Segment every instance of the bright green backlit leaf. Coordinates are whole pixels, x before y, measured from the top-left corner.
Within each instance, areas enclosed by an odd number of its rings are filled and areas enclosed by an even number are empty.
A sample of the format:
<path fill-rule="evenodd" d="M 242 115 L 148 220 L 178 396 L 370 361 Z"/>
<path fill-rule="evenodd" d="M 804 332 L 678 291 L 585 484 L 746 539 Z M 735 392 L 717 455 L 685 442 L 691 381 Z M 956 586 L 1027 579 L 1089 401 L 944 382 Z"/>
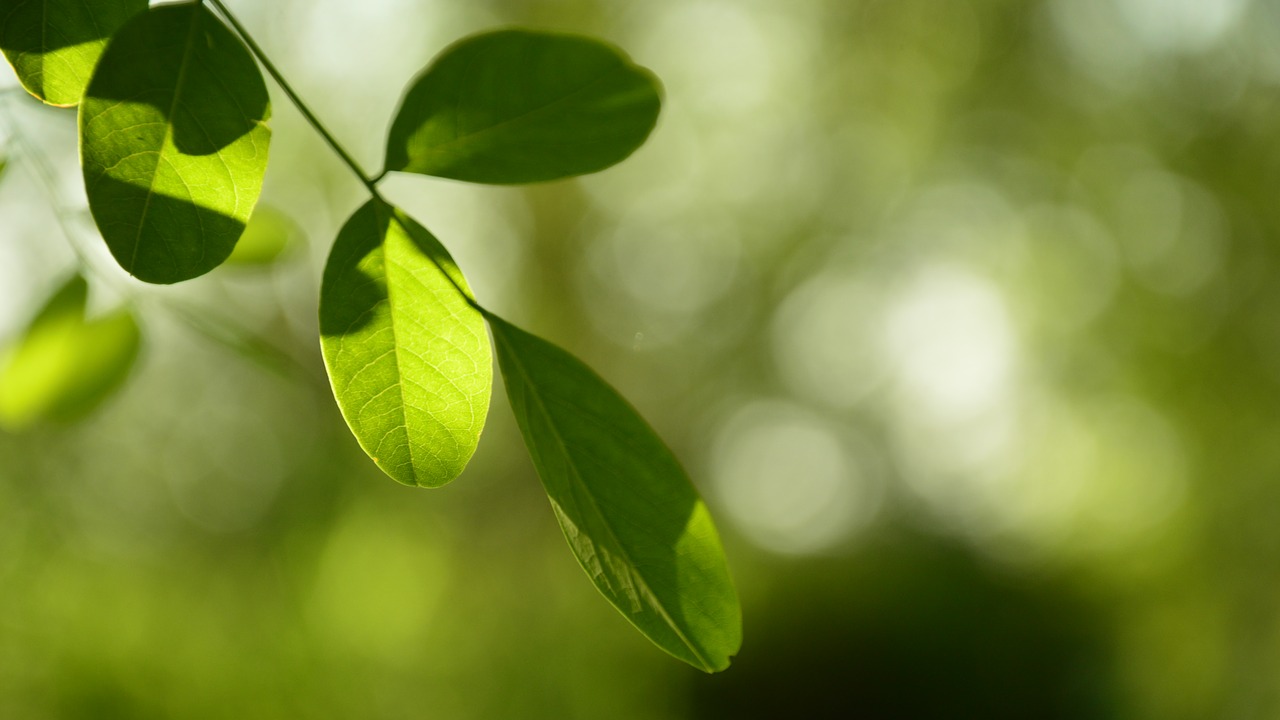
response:
<path fill-rule="evenodd" d="M 237 265 L 256 266 L 269 264 L 276 260 L 291 244 L 300 233 L 300 229 L 289 216 L 280 211 L 260 203 L 254 211 L 244 231 L 231 254 L 226 261 L 226 265 Z"/>
<path fill-rule="evenodd" d="M 649 71 L 631 63 L 619 50 L 601 42 L 583 37 L 518 30 L 501 30 L 464 39 L 445 50 L 408 90 L 390 130 L 385 168 L 482 183 L 509 184 L 546 181 L 599 171 L 624 159 L 643 143 L 655 125 L 660 106 L 659 83 Z"/>
<path fill-rule="evenodd" d="M 80 115 L 81 151 L 86 189 L 92 214 L 111 252 L 124 269 L 143 281 L 169 284 L 204 274 L 224 261 L 231 252 L 257 202 L 267 161 L 269 101 L 262 77 L 247 50 L 214 15 L 198 4 L 161 5 L 137 16 L 119 30 L 103 54 L 86 93 Z"/>
<path fill-rule="evenodd" d="M 0 426 L 10 430 L 20 430 L 42 421 L 70 421 L 80 418 L 96 407 L 124 382 L 137 355 L 140 343 L 139 329 L 131 314 L 124 309 L 86 322 L 85 313 L 87 287 L 85 281 L 78 275 L 61 288 L 48 302 L 32 322 L 21 339 L 0 362 Z"/>
<path fill-rule="evenodd" d="M 0 12 L 0 46 L 26 90 L 46 103 L 61 106 L 73 106 L 79 103 L 98 59 L 110 35 L 133 15 L 147 9 L 148 0 L 10 0 Z"/>
<path fill-rule="evenodd" d="M 659 647 L 707 673 L 725 669 L 741 643 L 741 612 L 718 536 L 707 509 L 675 457 L 637 412 L 590 368 L 560 348 L 490 315 L 489 320 L 510 402 L 538 472 L 569 545 L 594 584 L 619 611 Z"/>
<path fill-rule="evenodd" d="M 482 317 L 458 288 L 468 287 L 449 254 L 429 232 L 395 208 L 375 198 L 358 210 L 341 229 L 324 271 L 320 302 L 321 344 L 328 373 L 340 409 L 361 446 L 391 478 L 405 484 L 432 487 L 444 485 L 460 474 L 475 450 L 487 413 L 492 381 L 492 359 Z"/>

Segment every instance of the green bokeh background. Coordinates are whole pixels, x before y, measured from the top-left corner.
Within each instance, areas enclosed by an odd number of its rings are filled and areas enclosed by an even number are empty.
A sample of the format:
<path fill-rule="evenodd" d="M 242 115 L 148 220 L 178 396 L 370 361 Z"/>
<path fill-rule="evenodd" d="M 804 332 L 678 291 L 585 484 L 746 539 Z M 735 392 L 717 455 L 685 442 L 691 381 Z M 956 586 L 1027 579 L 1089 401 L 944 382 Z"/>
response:
<path fill-rule="evenodd" d="M 651 141 L 627 162 L 593 177 L 520 189 L 479 187 L 420 177 L 389 177 L 385 192 L 447 244 L 485 304 L 581 355 L 636 403 L 686 464 L 718 520 L 745 608 L 745 645 L 729 671 L 708 677 L 662 655 L 599 598 L 567 550 L 499 393 L 474 463 L 453 485 L 432 492 L 397 486 L 364 457 L 342 422 L 321 370 L 315 316 L 320 267 L 339 225 L 364 201 L 363 190 L 272 86 L 274 140 L 263 200 L 297 225 L 295 242 L 270 267 L 228 266 L 179 287 L 144 287 L 117 270 L 85 216 L 72 116 L 7 91 L 0 132 L 38 145 L 59 177 L 51 199 L 17 152 L 0 182 L 0 337 L 6 345 L 76 263 L 54 207 L 97 269 L 90 306 L 105 310 L 127 295 L 139 306 L 146 345 L 128 384 L 85 422 L 0 434 L 0 718 L 935 718 L 1271 718 L 1280 712 L 1280 178 L 1280 6 L 1261 0 L 687 0 L 609 1 L 228 1 L 298 90 L 367 168 L 376 168 L 401 88 L 446 44 L 467 33 L 513 24 L 601 35 L 662 77 L 667 104 Z"/>

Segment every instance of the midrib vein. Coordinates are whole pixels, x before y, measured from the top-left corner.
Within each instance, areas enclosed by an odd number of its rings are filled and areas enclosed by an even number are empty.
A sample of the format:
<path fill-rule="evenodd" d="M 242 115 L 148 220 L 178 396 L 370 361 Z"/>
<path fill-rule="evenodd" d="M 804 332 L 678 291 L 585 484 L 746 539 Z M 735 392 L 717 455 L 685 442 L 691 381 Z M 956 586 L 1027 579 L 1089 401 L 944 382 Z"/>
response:
<path fill-rule="evenodd" d="M 139 218 L 132 255 L 130 260 L 129 271 L 132 275 L 135 269 L 143 232 L 152 199 L 156 193 L 155 186 L 160 166 L 164 159 L 164 152 L 172 137 L 176 111 L 180 103 L 192 52 L 195 45 L 194 39 L 201 17 L 202 7 L 198 5 L 191 8 L 192 18 L 182 59 L 180 63 L 172 101 L 168 113 L 165 133 L 149 183 L 142 211 Z"/>
<path fill-rule="evenodd" d="M 396 383 L 400 400 L 399 413 L 406 446 L 408 450 L 411 470 L 415 484 L 420 485 L 417 459 L 414 450 L 414 444 L 409 435 L 409 424 L 406 410 L 405 385 L 402 379 L 403 368 L 396 328 L 396 304 L 393 296 L 392 267 L 398 267 L 391 254 L 390 229 L 393 223 L 407 234 L 410 230 L 399 222 L 388 205 L 375 199 L 375 235 L 380 227 L 384 227 L 379 218 L 379 213 L 386 212 L 388 216 L 386 227 L 389 231 L 380 240 L 383 250 L 384 272 L 389 313 L 389 327 L 391 332 L 393 348 L 393 356 L 396 367 Z"/>
<path fill-rule="evenodd" d="M 551 111 L 585 93 L 609 77 L 611 73 L 606 72 L 581 86 L 555 99 L 483 128 L 470 130 L 464 134 L 457 134 L 449 140 L 431 147 L 430 151 L 434 153 L 446 152 L 460 146 L 475 142 L 478 138 L 482 138 L 494 132 L 530 121 Z M 457 112 L 459 108 L 455 107 L 455 118 L 454 127 L 456 133 L 458 129 Z"/>

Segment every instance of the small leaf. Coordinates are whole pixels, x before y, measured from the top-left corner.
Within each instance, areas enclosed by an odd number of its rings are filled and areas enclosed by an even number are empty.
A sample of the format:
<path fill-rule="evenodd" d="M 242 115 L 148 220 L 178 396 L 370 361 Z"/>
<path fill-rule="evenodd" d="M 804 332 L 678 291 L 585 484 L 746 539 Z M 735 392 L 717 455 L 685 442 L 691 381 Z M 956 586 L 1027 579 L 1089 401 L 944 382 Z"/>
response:
<path fill-rule="evenodd" d="M 91 212 L 110 250 L 122 267 L 141 280 L 157 283 L 174 283 L 204 274 L 228 258 L 258 199 L 267 160 L 269 101 L 262 77 L 247 50 L 216 17 L 201 5 L 186 3 L 159 6 L 135 17 L 119 30 L 104 52 L 84 98 L 80 119 L 82 165 Z"/>
<path fill-rule="evenodd" d="M 136 358 L 140 343 L 138 326 L 129 312 L 124 309 L 87 322 L 85 316 L 87 284 L 77 275 L 57 292 L 33 320 L 18 343 L 0 362 L 0 426 L 10 430 L 20 430 L 42 421 L 71 421 L 86 415 L 113 393 L 125 380 Z"/>
<path fill-rule="evenodd" d="M 68 107 L 79 103 L 105 44 L 112 34 L 131 17 L 147 8 L 148 0 L 12 0 L 0 14 L 0 47 L 14 69 L 22 86 L 34 96 L 49 104 Z"/>
<path fill-rule="evenodd" d="M 707 673 L 725 669 L 741 644 L 741 612 L 718 536 L 707 509 L 675 457 L 637 412 L 589 367 L 561 349 L 492 315 L 488 316 L 510 402 L 535 465 L 569 545 L 593 583 L 621 613 L 660 648 Z"/>
<path fill-rule="evenodd" d="M 259 204 L 251 216 L 244 231 L 231 254 L 226 261 L 226 265 L 256 266 L 267 265 L 275 261 L 294 241 L 300 234 L 300 230 L 295 222 L 286 214 L 270 206 Z"/>
<path fill-rule="evenodd" d="M 502 30 L 466 38 L 445 50 L 408 89 L 389 134 L 385 168 L 490 184 L 518 184 L 551 180 L 600 171 L 624 159 L 643 143 L 655 125 L 660 106 L 658 81 L 649 71 L 630 62 L 617 48 L 585 37 L 518 30 Z"/>
<path fill-rule="evenodd" d="M 361 446 L 390 477 L 404 484 L 431 487 L 444 485 L 460 474 L 475 450 L 487 414 L 492 380 L 492 359 L 482 316 L 471 306 L 465 280 L 447 252 L 427 230 L 390 205 L 375 198 L 359 209 L 341 229 L 324 271 L 320 302 L 321 346 L 338 406 Z"/>

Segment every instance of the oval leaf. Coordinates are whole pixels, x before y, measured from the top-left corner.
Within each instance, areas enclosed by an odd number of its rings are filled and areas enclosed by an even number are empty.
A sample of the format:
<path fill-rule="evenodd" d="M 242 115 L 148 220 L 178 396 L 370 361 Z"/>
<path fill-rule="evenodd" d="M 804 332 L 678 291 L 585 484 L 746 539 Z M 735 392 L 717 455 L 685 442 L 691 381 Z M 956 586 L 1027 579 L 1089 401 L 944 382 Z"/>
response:
<path fill-rule="evenodd" d="M 78 275 L 61 288 L 47 303 L 31 323 L 18 343 L 0 363 L 0 425 L 10 430 L 21 430 L 41 421 L 72 421 L 90 412 L 115 391 L 125 380 L 138 354 L 140 335 L 136 322 L 128 311 L 123 310 L 89 321 L 85 317 L 87 285 Z"/>
<path fill-rule="evenodd" d="M 204 274 L 224 261 L 231 252 L 258 198 L 267 161 L 269 101 L 262 77 L 247 50 L 214 15 L 198 4 L 161 5 L 128 21 L 109 44 L 87 89 L 80 115 L 82 163 L 90 210 L 111 252 L 124 269 L 143 281 L 169 284 Z"/>
<path fill-rule="evenodd" d="M 668 653 L 708 673 L 724 669 L 741 644 L 741 612 L 718 536 L 707 508 L 670 450 L 631 406 L 586 365 L 558 347 L 490 315 L 489 320 L 509 398 L 529 451 L 572 552 L 597 588 L 640 631 Z"/>
<path fill-rule="evenodd" d="M 619 50 L 596 40 L 574 36 L 505 29 L 467 38 L 446 49 L 409 89 L 391 127 L 385 168 L 495 185 L 546 181 L 599 171 L 626 158 L 643 143 L 655 125 L 660 106 L 658 81 L 649 71 L 631 63 Z"/>
<path fill-rule="evenodd" d="M 0 18 L 0 48 L 13 67 L 22 86 L 34 96 L 51 105 L 73 106 L 79 103 L 108 38 L 131 17 L 147 8 L 148 0 L 15 0 L 7 4 Z"/>
<path fill-rule="evenodd" d="M 472 307 L 464 278 L 447 252 L 429 232 L 395 208 L 375 198 L 358 210 L 341 229 L 324 271 L 320 302 L 321 345 L 338 406 L 361 446 L 389 476 L 401 483 L 429 487 L 443 486 L 460 474 L 473 454 L 487 414 L 492 380 L 492 359 L 482 316 Z"/>

